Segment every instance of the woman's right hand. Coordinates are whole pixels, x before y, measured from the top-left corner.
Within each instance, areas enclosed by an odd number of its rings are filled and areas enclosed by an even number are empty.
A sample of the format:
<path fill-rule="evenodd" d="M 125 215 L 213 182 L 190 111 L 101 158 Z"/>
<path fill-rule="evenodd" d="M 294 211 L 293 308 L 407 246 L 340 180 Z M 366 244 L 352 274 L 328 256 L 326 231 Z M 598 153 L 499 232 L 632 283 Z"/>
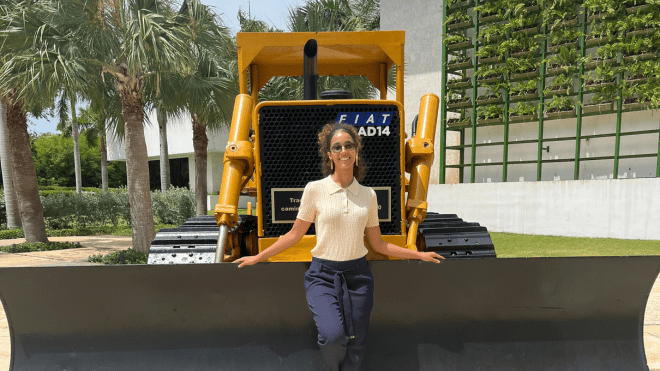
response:
<path fill-rule="evenodd" d="M 248 257 L 243 257 L 238 259 L 233 262 L 235 263 L 239 263 L 241 264 L 237 267 L 239 268 L 243 268 L 241 267 L 246 266 L 253 265 L 259 262 L 261 260 L 256 256 L 246 256 Z"/>

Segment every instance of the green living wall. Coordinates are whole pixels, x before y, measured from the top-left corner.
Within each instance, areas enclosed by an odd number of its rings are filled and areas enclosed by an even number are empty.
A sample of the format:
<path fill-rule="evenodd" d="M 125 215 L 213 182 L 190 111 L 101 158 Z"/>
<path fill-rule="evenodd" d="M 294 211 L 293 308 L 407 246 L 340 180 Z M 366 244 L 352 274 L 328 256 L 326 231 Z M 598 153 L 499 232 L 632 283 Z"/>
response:
<path fill-rule="evenodd" d="M 475 182 L 475 169 L 480 166 L 502 166 L 502 182 L 508 181 L 508 169 L 513 162 L 508 159 L 509 146 L 537 144 L 536 160 L 515 161 L 515 164 L 536 164 L 536 180 L 540 182 L 543 164 L 555 162 L 574 162 L 574 179 L 580 179 L 580 161 L 613 160 L 613 178 L 618 178 L 620 159 L 643 158 L 656 163 L 655 177 L 660 177 L 659 148 L 644 153 L 620 154 L 620 141 L 623 136 L 660 134 L 660 128 L 640 130 L 622 130 L 622 113 L 657 108 L 660 101 L 660 64 L 658 60 L 660 41 L 660 3 L 640 0 L 619 1 L 605 0 L 481 0 L 444 1 L 443 24 L 444 42 L 442 68 L 443 77 L 441 114 L 442 126 L 440 166 L 440 182 L 445 183 L 445 169 L 460 168 L 460 182 Z M 606 137 L 615 138 L 614 153 L 593 157 L 580 156 L 580 146 L 583 140 Z M 583 117 L 605 114 L 617 123 L 612 132 L 587 135 L 582 129 Z M 543 159 L 542 152 L 554 141 L 575 141 L 575 155 L 560 159 Z M 538 122 L 538 138 L 509 142 L 510 124 Z M 575 128 L 575 134 L 567 137 L 544 137 L 544 125 L 550 121 L 564 119 Z M 503 146 L 501 162 L 479 163 L 475 161 L 477 149 L 487 146 Z M 484 126 L 504 126 L 501 142 L 477 143 L 477 131 Z M 447 131 L 460 132 L 460 144 L 447 146 Z M 446 150 L 460 151 L 460 162 L 447 164 Z"/>

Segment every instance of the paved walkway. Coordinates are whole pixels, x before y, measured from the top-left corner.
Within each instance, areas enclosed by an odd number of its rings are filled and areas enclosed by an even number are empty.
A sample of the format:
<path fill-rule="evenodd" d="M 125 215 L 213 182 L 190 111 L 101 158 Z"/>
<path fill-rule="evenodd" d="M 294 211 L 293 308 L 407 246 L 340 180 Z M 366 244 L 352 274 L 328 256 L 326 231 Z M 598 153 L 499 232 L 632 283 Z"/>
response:
<path fill-rule="evenodd" d="M 0 252 L 0 267 L 25 266 L 93 265 L 85 261 L 90 255 L 99 254 L 105 254 L 130 247 L 132 238 L 121 236 L 90 236 L 88 237 L 54 237 L 49 239 L 53 241 L 59 241 L 80 242 L 84 248 L 53 251 L 10 254 Z M 648 302 L 644 324 L 644 340 L 648 365 L 651 371 L 660 371 L 660 278 L 655 283 Z M 9 371 L 10 348 L 9 331 L 4 310 L 0 302 L 0 371 Z M 24 242 L 23 238 L 13 240 L 0 240 L 0 246 Z"/>

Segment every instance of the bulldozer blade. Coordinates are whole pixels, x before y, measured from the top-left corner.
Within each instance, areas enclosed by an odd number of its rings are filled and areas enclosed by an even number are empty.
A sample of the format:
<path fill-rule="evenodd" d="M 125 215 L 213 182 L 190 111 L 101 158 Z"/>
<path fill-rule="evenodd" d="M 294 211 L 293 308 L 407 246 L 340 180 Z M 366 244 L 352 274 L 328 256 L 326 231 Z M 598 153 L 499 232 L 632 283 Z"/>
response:
<path fill-rule="evenodd" d="M 320 370 L 322 361 L 316 343 L 316 331 L 304 297 L 303 276 L 309 263 L 264 263 L 239 269 L 234 263 L 199 265 L 172 265 L 0 268 L 0 296 L 6 312 L 11 334 L 11 370 Z M 374 301 L 367 354 L 363 364 L 363 370 L 555 370 L 570 371 L 647 370 L 642 335 L 644 313 L 649 293 L 660 269 L 660 256 L 648 257 L 613 257 L 447 260 L 437 264 L 415 261 L 370 261 L 375 283 Z"/>

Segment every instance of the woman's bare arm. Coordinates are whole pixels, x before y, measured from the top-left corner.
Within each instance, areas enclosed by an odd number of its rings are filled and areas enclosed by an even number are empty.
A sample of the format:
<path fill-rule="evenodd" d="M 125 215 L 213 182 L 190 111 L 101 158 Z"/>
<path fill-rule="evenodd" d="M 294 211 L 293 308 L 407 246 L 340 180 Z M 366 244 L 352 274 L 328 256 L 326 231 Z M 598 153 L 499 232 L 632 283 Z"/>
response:
<path fill-rule="evenodd" d="M 265 260 L 287 249 L 297 243 L 305 234 L 311 225 L 311 223 L 297 218 L 295 221 L 293 226 L 289 232 L 282 236 L 272 245 L 257 255 L 255 256 L 243 257 L 234 261 L 234 263 L 240 263 L 239 268 L 248 265 L 252 265 Z"/>
<path fill-rule="evenodd" d="M 432 262 L 439 263 L 439 259 L 445 259 L 435 252 L 422 252 L 410 250 L 382 240 L 381 232 L 379 226 L 375 226 L 366 228 L 368 238 L 373 248 L 378 252 L 382 254 L 394 257 L 406 259 L 417 259 Z"/>

